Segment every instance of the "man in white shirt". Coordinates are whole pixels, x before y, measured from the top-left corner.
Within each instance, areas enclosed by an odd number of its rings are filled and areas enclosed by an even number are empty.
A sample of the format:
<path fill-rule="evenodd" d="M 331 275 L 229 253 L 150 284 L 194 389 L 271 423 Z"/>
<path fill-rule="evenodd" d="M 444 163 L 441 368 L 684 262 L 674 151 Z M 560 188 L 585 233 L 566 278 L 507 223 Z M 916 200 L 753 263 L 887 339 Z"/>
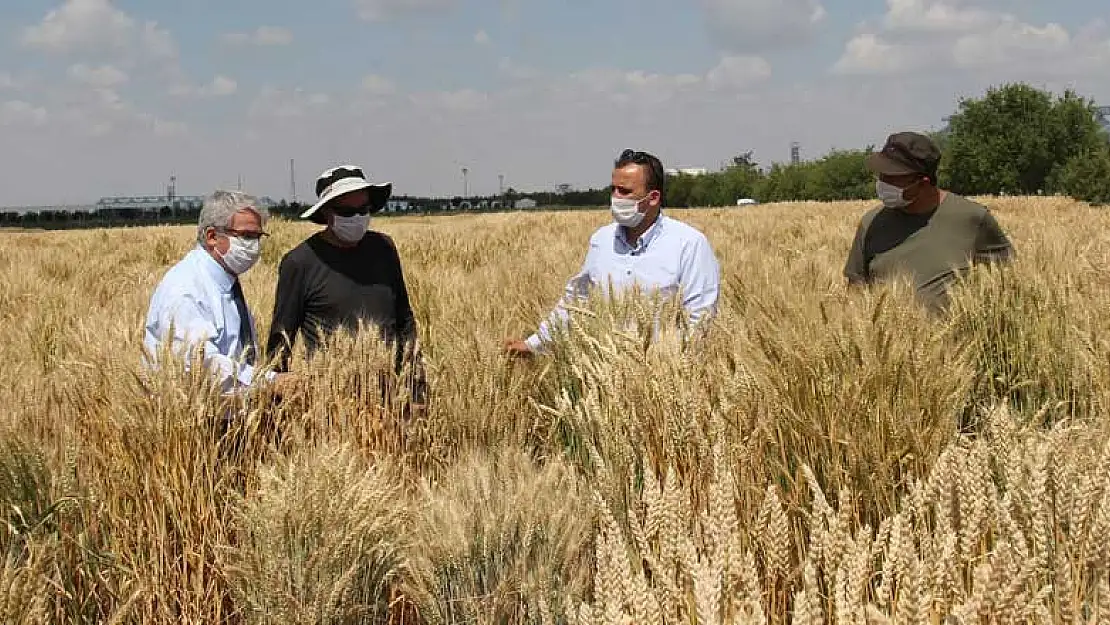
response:
<path fill-rule="evenodd" d="M 206 199 L 199 217 L 196 247 L 166 273 L 152 296 L 145 324 L 144 346 L 148 363 L 155 365 L 164 343 L 169 342 L 171 352 L 190 361 L 197 349 L 202 350 L 204 364 L 217 377 L 220 388 L 226 394 L 233 394 L 251 386 L 261 378 L 275 383 L 275 391 L 289 381 L 269 371 L 263 376 L 256 375 L 257 334 L 238 279 L 259 260 L 264 225 L 268 219 L 268 211 L 253 197 L 237 191 L 217 191 Z"/>
<path fill-rule="evenodd" d="M 698 229 L 662 214 L 664 195 L 664 169 L 658 158 L 645 152 L 625 150 L 616 161 L 612 175 L 611 211 L 614 222 L 602 227 L 592 235 L 586 257 L 580 270 L 567 284 L 564 295 L 550 317 L 527 340 L 509 339 L 502 344 L 506 352 L 516 357 L 545 352 L 552 337 L 552 324 L 563 324 L 568 317 L 565 307 L 586 297 L 590 289 L 597 288 L 607 291 L 611 280 L 615 289 L 624 290 L 636 285 L 645 291 L 655 291 L 667 298 L 681 291 L 681 301 L 693 327 L 715 314 L 719 292 L 719 265 L 708 239 Z"/>

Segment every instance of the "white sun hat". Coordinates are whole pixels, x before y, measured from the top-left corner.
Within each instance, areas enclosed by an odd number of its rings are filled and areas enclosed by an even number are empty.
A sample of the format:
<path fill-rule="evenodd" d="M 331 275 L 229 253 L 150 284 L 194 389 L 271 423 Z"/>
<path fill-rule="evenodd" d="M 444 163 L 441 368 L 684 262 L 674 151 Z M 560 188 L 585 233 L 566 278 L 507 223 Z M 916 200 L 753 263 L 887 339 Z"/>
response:
<path fill-rule="evenodd" d="M 300 215 L 301 219 L 308 218 L 317 223 L 325 223 L 325 219 L 318 213 L 319 209 L 330 201 L 342 195 L 363 189 L 369 189 L 370 193 L 371 213 L 378 212 L 384 207 L 392 192 L 392 182 L 372 183 L 367 180 L 362 168 L 352 165 L 341 165 L 324 171 L 317 179 L 315 189 L 319 200 Z"/>

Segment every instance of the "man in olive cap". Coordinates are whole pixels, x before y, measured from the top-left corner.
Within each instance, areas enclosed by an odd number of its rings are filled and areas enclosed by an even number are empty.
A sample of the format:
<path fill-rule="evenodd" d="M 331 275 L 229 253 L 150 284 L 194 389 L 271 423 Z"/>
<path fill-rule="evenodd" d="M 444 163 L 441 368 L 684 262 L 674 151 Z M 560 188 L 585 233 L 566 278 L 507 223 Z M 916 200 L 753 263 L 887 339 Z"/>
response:
<path fill-rule="evenodd" d="M 941 154 L 936 144 L 927 136 L 912 132 L 901 132 L 890 135 L 882 149 L 868 157 L 867 167 L 877 175 L 876 188 L 883 205 L 867 212 L 859 223 L 844 271 L 850 284 L 868 284 L 908 273 L 913 280 L 922 301 L 931 308 L 943 308 L 947 303 L 947 289 L 958 273 L 977 263 L 1008 261 L 1013 254 L 1012 244 L 988 209 L 982 205 L 936 186 Z"/>

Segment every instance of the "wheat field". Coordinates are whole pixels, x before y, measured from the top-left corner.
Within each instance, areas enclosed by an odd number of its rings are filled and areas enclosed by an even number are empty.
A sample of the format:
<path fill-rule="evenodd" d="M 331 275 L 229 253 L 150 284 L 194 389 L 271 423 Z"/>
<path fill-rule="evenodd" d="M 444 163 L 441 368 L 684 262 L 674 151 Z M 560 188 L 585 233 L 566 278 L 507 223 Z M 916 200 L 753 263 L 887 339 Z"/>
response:
<path fill-rule="evenodd" d="M 485 624 L 981 623 L 1109 623 L 1110 615 L 1110 213 L 1059 198 L 985 199 L 1015 243 L 1019 258 L 1006 271 L 977 271 L 958 287 L 950 315 L 930 316 L 915 305 L 905 283 L 850 292 L 839 274 L 864 203 L 804 203 L 669 212 L 706 232 L 723 267 L 721 310 L 704 345 L 692 349 L 666 328 L 651 342 L 651 302 L 632 297 L 586 305 L 552 357 L 514 363 L 499 354 L 502 338 L 526 336 L 550 309 L 582 259 L 590 232 L 608 220 L 607 211 L 388 218 L 373 222 L 400 246 L 432 389 L 427 415 L 408 418 L 398 397 L 382 406 L 376 377 L 391 355 L 369 335 L 341 340 L 310 363 L 299 353 L 293 367 L 307 379 L 303 391 L 276 403 L 262 393 L 224 402 L 202 376 L 178 366 L 151 377 L 140 368 L 141 330 L 149 297 L 161 274 L 193 245 L 195 227 L 153 227 L 76 232 L 0 233 L 0 364 L 0 552 L 0 623 L 459 623 Z M 275 221 L 260 264 L 243 279 L 247 298 L 265 337 L 280 256 L 314 230 L 307 224 Z"/>

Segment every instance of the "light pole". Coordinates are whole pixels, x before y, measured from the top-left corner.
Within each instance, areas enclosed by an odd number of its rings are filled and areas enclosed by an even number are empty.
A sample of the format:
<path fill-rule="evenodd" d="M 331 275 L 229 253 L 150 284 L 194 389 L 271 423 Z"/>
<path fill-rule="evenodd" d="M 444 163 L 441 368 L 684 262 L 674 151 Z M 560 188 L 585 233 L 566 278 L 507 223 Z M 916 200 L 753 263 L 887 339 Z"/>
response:
<path fill-rule="evenodd" d="M 467 167 L 462 167 L 461 171 L 462 171 L 464 186 L 464 190 L 463 197 L 466 198 L 468 197 L 468 183 L 467 176 L 469 171 Z"/>
<path fill-rule="evenodd" d="M 176 188 L 176 175 L 171 173 L 170 182 L 168 189 L 168 202 L 170 206 L 171 215 L 176 216 L 175 202 Z"/>
<path fill-rule="evenodd" d="M 499 181 L 499 194 L 502 195 L 504 194 L 504 177 L 503 173 L 498 175 Z"/>

